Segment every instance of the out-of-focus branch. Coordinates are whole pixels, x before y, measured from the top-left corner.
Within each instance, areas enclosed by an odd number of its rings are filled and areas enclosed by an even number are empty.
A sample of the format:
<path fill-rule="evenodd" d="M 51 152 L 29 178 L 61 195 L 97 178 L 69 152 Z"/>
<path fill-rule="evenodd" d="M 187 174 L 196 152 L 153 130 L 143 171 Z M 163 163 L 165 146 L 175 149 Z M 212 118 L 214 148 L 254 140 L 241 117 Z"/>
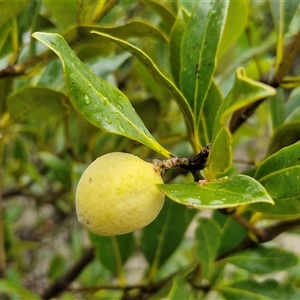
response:
<path fill-rule="evenodd" d="M 77 277 L 88 264 L 94 259 L 95 255 L 95 251 L 94 247 L 91 247 L 87 249 L 86 250 L 80 259 L 76 262 L 74 264 L 68 271 L 56 280 L 53 285 L 51 285 L 43 292 L 41 296 L 43 300 L 51 299 L 57 296 L 68 288 L 68 287 Z"/>

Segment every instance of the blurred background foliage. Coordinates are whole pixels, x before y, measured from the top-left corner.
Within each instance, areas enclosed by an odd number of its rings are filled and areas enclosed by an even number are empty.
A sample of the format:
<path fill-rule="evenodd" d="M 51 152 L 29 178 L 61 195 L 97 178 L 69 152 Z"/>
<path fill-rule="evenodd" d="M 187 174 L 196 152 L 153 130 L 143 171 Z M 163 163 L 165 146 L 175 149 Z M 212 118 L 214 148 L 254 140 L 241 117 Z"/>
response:
<path fill-rule="evenodd" d="M 108 152 L 121 151 L 132 153 L 144 159 L 158 158 L 156 152 L 125 137 L 107 133 L 90 124 L 77 113 L 69 101 L 60 60 L 30 35 L 36 31 L 59 33 L 63 36 L 78 57 L 99 76 L 117 87 L 129 98 L 134 108 L 156 140 L 165 148 L 179 156 L 189 156 L 195 154 L 182 112 L 171 94 L 154 80 L 143 65 L 128 52 L 109 41 L 90 34 L 90 30 L 96 30 L 130 42 L 147 54 L 163 73 L 178 86 L 180 66 L 172 64 L 179 50 L 174 37 L 180 34 L 198 1 L 27 1 L 8 1 L 0 2 L 0 156 L 1 160 L 0 187 L 0 296 L 6 299 L 116 299 L 295 299 L 300 298 L 300 278 L 297 249 L 288 249 L 289 240 L 267 242 L 265 247 L 259 246 L 249 237 L 247 229 L 230 216 L 217 211 L 211 212 L 193 210 L 167 200 L 161 213 L 155 221 L 140 232 L 111 238 L 97 237 L 87 233 L 77 221 L 74 204 L 74 194 L 79 178 L 86 166 L 99 156 Z M 298 1 L 271 1 L 230 1 L 225 26 L 218 50 L 214 79 L 222 98 L 226 96 L 231 88 L 238 68 L 242 67 L 249 78 L 265 83 L 277 90 L 274 97 L 255 102 L 245 113 L 243 122 L 234 113 L 229 126 L 234 136 L 232 141 L 233 164 L 226 176 L 243 172 L 252 176 L 264 158 L 300 140 L 300 72 L 299 68 L 300 12 Z M 283 212 L 280 219 L 289 218 L 283 223 L 254 215 L 260 226 L 272 225 L 271 239 L 282 233 L 298 242 L 299 209 L 292 218 Z M 187 183 L 193 181 L 192 175 L 183 170 L 174 169 L 164 175 L 165 182 Z M 240 213 L 248 220 L 254 217 L 248 211 Z M 291 180 L 291 189 L 299 185 L 299 181 Z M 296 152 L 289 151 L 283 157 Z M 268 209 L 260 208 L 266 213 Z"/>

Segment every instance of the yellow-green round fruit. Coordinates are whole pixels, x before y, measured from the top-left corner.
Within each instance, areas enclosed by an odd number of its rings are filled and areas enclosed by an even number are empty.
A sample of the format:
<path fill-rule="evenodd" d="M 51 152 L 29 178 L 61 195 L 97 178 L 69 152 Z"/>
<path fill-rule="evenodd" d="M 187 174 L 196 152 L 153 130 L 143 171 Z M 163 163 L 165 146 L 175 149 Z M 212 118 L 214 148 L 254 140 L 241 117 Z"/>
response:
<path fill-rule="evenodd" d="M 159 171 L 153 164 L 146 162 L 134 155 L 120 152 L 115 152 L 101 156 L 88 166 L 79 181 L 76 193 L 76 209 L 79 222 L 87 229 L 94 234 L 105 236 L 110 236 L 123 234 L 131 232 L 141 228 L 149 224 L 156 218 L 162 207 L 164 202 L 164 195 L 156 188 L 155 184 L 161 184 L 163 181 Z"/>

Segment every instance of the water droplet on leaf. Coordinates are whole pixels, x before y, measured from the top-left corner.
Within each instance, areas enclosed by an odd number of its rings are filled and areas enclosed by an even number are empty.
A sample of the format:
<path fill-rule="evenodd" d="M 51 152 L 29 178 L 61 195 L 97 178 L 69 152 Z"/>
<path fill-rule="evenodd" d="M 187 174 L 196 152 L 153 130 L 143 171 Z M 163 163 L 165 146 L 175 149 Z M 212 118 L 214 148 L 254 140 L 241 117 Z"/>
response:
<path fill-rule="evenodd" d="M 86 104 L 90 104 L 91 102 L 91 101 L 88 95 L 85 95 L 84 99 L 85 99 Z"/>

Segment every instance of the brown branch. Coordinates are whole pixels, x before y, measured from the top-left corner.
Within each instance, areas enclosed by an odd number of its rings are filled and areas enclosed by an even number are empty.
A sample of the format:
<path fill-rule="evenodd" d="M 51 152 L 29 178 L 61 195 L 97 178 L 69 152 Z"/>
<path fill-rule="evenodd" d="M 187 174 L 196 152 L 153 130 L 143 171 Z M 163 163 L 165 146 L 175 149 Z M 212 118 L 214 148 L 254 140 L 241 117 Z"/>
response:
<path fill-rule="evenodd" d="M 55 297 L 67 289 L 71 282 L 75 280 L 77 277 L 88 264 L 94 259 L 95 255 L 95 251 L 94 247 L 91 247 L 87 249 L 86 250 L 80 259 L 76 262 L 74 264 L 69 270 L 54 282 L 54 284 L 50 286 L 42 293 L 41 298 L 45 300 L 47 300 Z"/>

